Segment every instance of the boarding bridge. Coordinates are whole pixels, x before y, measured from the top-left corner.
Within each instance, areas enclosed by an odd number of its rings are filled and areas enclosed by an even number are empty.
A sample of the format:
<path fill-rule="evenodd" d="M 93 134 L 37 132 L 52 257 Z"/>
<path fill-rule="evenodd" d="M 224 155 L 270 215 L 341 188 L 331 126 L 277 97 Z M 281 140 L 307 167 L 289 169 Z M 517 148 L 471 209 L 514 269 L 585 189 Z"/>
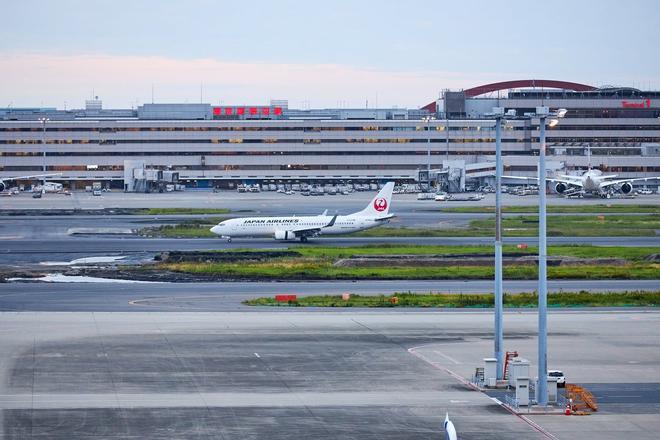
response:
<path fill-rule="evenodd" d="M 124 160 L 124 192 L 139 192 L 146 193 L 154 191 L 162 191 L 165 185 L 174 185 L 178 183 L 179 177 L 179 173 L 175 171 L 154 169 L 147 166 L 144 160 Z"/>

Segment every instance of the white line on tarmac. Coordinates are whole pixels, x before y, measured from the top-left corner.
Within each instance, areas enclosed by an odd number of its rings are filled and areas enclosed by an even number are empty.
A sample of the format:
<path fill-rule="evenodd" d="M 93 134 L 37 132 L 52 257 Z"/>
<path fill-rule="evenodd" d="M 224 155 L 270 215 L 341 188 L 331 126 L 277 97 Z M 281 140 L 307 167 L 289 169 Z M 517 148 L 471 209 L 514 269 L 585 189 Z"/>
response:
<path fill-rule="evenodd" d="M 450 356 L 445 354 L 438 350 L 433 350 L 434 352 L 435 353 L 439 355 L 457 365 L 461 364 L 462 363 L 458 361 L 454 358 Z"/>
<path fill-rule="evenodd" d="M 259 354 L 255 352 L 254 355 L 258 358 L 260 358 L 260 355 Z"/>
<path fill-rule="evenodd" d="M 345 406 L 426 406 L 446 405 L 450 398 L 462 397 L 462 393 L 448 393 L 442 394 L 435 390 L 404 393 L 398 391 L 386 392 L 380 391 L 279 393 L 199 392 L 165 393 L 138 393 L 50 394 L 0 394 L 0 409 L 60 409 L 83 408 L 168 408 L 191 407 L 260 407 L 267 406 L 290 407 Z"/>

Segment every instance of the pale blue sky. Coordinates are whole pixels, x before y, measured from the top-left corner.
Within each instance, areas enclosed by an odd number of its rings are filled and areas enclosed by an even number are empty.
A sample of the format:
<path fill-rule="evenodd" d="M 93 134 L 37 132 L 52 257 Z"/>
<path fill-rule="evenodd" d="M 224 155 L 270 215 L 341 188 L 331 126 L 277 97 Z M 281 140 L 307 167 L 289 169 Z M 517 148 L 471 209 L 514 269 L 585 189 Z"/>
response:
<path fill-rule="evenodd" d="M 78 105 L 94 90 L 113 106 L 128 106 L 148 100 L 153 82 L 158 101 L 198 101 L 202 82 L 205 102 L 263 102 L 270 98 L 289 98 L 293 107 L 307 100 L 313 106 L 335 106 L 339 101 L 362 106 L 366 98 L 380 105 L 419 106 L 436 97 L 440 89 L 466 87 L 499 80 L 527 78 L 561 79 L 598 85 L 611 84 L 660 88 L 660 2 L 651 0 L 607 1 L 458 1 L 454 2 L 356 1 L 279 1 L 59 0 L 2 0 L 3 24 L 0 28 L 0 70 L 5 78 L 0 85 L 0 106 L 43 105 Z"/>

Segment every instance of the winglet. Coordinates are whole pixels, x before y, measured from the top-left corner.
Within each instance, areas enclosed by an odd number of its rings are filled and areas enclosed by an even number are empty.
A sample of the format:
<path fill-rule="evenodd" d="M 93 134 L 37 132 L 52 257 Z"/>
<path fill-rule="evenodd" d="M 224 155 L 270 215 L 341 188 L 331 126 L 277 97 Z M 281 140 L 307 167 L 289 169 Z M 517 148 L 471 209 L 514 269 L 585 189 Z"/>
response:
<path fill-rule="evenodd" d="M 338 215 L 334 215 L 331 220 L 328 224 L 324 226 L 324 228 L 331 227 L 335 224 L 336 218 L 337 220 Z"/>
<path fill-rule="evenodd" d="M 324 216 L 326 216 L 328 212 L 328 209 L 325 209 L 321 215 Z"/>

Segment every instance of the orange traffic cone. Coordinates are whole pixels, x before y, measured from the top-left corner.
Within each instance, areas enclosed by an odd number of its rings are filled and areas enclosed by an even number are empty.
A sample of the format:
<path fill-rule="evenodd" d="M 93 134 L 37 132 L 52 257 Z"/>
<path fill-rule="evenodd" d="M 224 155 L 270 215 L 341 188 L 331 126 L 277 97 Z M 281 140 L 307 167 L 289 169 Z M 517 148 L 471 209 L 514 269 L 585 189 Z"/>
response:
<path fill-rule="evenodd" d="M 565 410 L 565 414 L 566 416 L 570 416 L 571 414 L 571 407 L 570 403 L 567 403 Z"/>

